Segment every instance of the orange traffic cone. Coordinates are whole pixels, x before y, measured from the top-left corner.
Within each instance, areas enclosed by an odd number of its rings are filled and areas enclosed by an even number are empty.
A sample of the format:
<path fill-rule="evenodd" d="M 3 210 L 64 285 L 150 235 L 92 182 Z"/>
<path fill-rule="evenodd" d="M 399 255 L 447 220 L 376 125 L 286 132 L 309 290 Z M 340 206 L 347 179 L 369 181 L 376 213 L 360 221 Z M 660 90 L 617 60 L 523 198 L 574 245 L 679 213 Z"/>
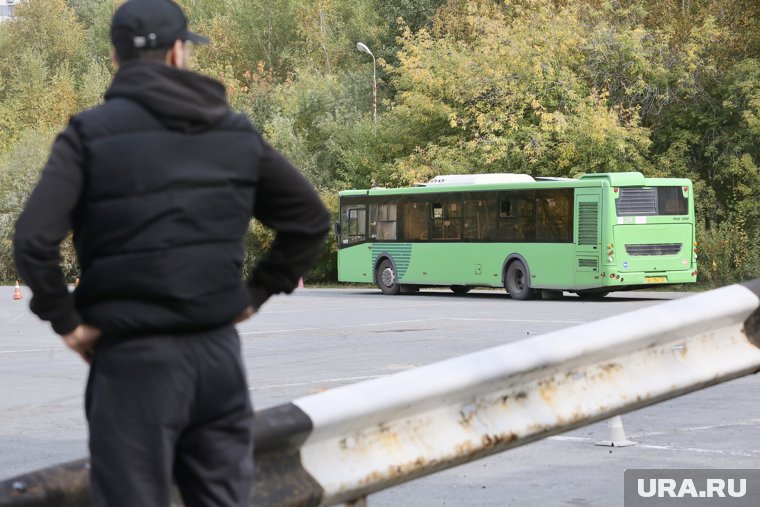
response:
<path fill-rule="evenodd" d="M 20 300 L 23 298 L 20 287 L 19 281 L 17 280 L 13 295 L 13 300 Z"/>
<path fill-rule="evenodd" d="M 304 282 L 302 276 L 300 279 L 299 277 L 298 286 L 296 287 L 300 288 L 304 288 Z"/>

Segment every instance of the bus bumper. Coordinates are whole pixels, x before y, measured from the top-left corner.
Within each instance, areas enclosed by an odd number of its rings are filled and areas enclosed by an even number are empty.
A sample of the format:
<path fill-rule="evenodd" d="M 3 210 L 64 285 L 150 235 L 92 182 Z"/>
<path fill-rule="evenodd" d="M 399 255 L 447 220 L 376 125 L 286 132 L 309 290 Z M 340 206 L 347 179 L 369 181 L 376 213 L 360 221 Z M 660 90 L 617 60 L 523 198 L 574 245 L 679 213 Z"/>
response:
<path fill-rule="evenodd" d="M 697 280 L 696 267 L 688 271 L 644 272 L 628 272 L 624 270 L 619 271 L 613 270 L 602 273 L 602 284 L 606 287 L 612 289 L 616 287 L 624 287 L 633 285 L 640 286 L 648 286 L 691 283 L 695 283 Z"/>

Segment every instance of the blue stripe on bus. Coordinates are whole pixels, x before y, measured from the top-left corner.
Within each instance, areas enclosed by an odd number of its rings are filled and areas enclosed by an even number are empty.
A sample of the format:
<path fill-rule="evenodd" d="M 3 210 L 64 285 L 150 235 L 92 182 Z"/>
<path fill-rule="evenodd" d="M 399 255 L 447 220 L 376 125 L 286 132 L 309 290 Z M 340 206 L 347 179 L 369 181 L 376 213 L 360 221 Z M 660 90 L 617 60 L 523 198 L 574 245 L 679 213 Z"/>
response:
<path fill-rule="evenodd" d="M 392 258 L 397 270 L 397 277 L 400 279 L 404 277 L 409 267 L 411 257 L 412 245 L 395 243 L 386 244 L 382 243 L 375 243 L 371 245 L 372 259 L 372 269 L 373 271 L 378 259 L 383 253 Z"/>

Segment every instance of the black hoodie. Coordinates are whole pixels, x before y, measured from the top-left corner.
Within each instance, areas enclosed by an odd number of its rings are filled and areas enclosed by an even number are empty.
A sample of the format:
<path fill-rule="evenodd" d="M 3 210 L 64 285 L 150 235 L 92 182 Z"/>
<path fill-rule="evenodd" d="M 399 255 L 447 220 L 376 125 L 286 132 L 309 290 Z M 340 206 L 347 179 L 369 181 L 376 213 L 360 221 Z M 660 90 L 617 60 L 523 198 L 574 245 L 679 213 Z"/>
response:
<path fill-rule="evenodd" d="M 106 336 L 188 332 L 229 324 L 249 304 L 257 308 L 272 294 L 291 291 L 319 253 L 330 217 L 310 184 L 278 153 L 263 140 L 243 115 L 233 113 L 226 102 L 224 86 L 208 77 L 156 63 L 139 61 L 123 64 L 105 96 L 106 103 L 76 116 L 58 137 L 40 179 L 16 225 L 14 244 L 18 271 L 34 293 L 30 308 L 42 319 L 51 321 L 55 332 L 65 335 L 83 322 L 99 327 Z M 251 215 L 277 232 L 269 253 L 257 262 L 246 288 L 239 277 L 244 254 L 242 241 Z M 71 229 L 83 276 L 73 298 L 68 292 L 59 264 L 60 242 Z"/>
<path fill-rule="evenodd" d="M 136 102 L 149 111 L 170 130 L 191 133 L 197 133 L 213 128 L 231 114 L 223 85 L 217 81 L 197 73 L 185 71 L 157 63 L 137 61 L 125 63 L 116 75 L 112 84 L 105 94 L 105 99 L 125 98 Z"/>

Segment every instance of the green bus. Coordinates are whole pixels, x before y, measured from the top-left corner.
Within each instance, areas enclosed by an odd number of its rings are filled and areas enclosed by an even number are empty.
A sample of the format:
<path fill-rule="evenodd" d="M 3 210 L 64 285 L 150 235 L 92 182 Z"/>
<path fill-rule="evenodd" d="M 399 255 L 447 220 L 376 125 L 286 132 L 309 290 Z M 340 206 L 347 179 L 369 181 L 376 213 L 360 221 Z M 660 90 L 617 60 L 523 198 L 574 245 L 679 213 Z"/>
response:
<path fill-rule="evenodd" d="M 335 225 L 338 244 L 338 279 L 343 282 L 376 283 L 384 294 L 414 291 L 421 287 L 447 286 L 456 293 L 465 293 L 475 287 L 504 287 L 515 300 L 531 299 L 543 290 L 575 292 L 582 297 L 599 298 L 613 291 L 696 282 L 697 256 L 692 182 L 688 179 L 646 178 L 639 172 L 586 174 L 577 179 L 533 177 L 519 174 L 447 175 L 413 187 L 340 191 L 340 221 Z"/>

